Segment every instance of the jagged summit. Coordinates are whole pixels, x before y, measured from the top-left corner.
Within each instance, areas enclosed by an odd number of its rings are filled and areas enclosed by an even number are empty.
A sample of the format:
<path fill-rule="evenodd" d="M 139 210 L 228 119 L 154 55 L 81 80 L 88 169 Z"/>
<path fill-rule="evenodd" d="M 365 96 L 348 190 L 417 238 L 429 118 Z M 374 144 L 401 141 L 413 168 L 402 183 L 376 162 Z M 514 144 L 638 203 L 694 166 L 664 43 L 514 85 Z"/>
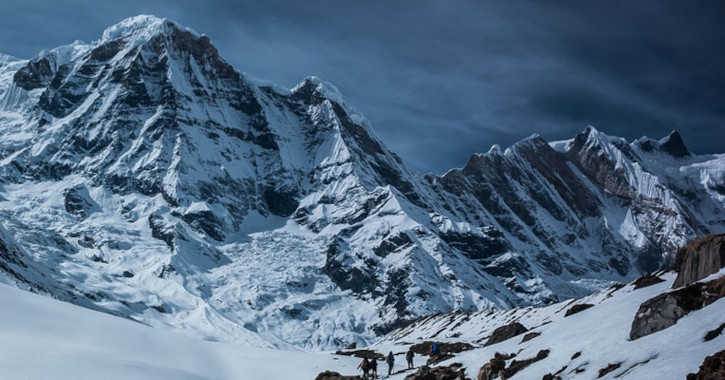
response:
<path fill-rule="evenodd" d="M 641 137 L 630 144 L 625 138 L 610 136 L 591 125 L 578 132 L 573 139 L 549 142 L 538 134 L 534 134 L 505 149 L 510 153 L 512 150 L 533 148 L 540 149 L 546 144 L 559 153 L 565 153 L 573 149 L 573 151 L 610 149 L 612 147 L 634 158 L 634 152 L 629 148 L 625 145 L 637 146 L 644 152 L 660 151 L 677 158 L 687 157 L 693 154 L 687 150 L 679 132 L 673 131 L 667 136 L 659 140 L 654 140 L 647 137 Z M 499 144 L 494 144 L 486 154 L 476 153 L 477 156 L 503 153 Z M 615 154 L 610 151 L 610 155 Z"/>
<path fill-rule="evenodd" d="M 165 19 L 142 15 L 110 28 L 98 42 L 51 49 L 33 59 L 0 66 L 0 222 L 0 239 L 9 250 L 0 252 L 0 279 L 75 303 L 209 339 L 234 340 L 256 334 L 275 345 L 331 348 L 355 341 L 365 343 L 411 319 L 433 313 L 547 304 L 586 294 L 615 282 L 630 280 L 665 263 L 681 243 L 703 232 L 725 230 L 723 156 L 693 157 L 687 160 L 660 160 L 626 141 L 589 128 L 555 149 L 535 135 L 505 150 L 473 155 L 465 167 L 440 176 L 415 174 L 376 136 L 369 122 L 345 102 L 335 86 L 312 76 L 288 91 L 243 75 L 221 58 L 209 39 Z M 678 146 L 676 135 L 661 144 Z"/>
<path fill-rule="evenodd" d="M 99 45 L 113 41 L 121 38 L 128 39 L 132 41 L 147 41 L 159 34 L 171 34 L 175 30 L 184 31 L 190 33 L 196 38 L 200 38 L 203 36 L 190 28 L 185 27 L 174 21 L 164 18 L 160 18 L 153 15 L 139 15 L 127 18 L 108 28 L 103 33 L 101 39 L 95 41 L 94 45 Z"/>
<path fill-rule="evenodd" d="M 686 147 L 684 142 L 679 132 L 673 130 L 669 135 L 659 140 L 651 139 L 647 137 L 643 137 L 635 141 L 635 143 L 643 152 L 653 152 L 655 151 L 664 153 L 676 158 L 684 158 L 692 155 Z"/>
<path fill-rule="evenodd" d="M 663 151 L 667 152 L 673 156 L 678 158 L 685 157 L 691 155 L 691 154 L 686 147 L 682 138 L 678 131 L 672 131 L 668 136 L 660 140 L 659 143 Z"/>

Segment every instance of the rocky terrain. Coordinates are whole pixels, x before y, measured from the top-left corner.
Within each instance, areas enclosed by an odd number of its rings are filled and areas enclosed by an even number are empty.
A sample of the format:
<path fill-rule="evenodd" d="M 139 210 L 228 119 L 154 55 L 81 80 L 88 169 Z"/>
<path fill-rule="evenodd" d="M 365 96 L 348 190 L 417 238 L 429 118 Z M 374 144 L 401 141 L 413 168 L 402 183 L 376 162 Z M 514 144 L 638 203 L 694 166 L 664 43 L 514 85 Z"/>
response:
<path fill-rule="evenodd" d="M 725 231 L 725 155 L 693 155 L 676 131 L 658 141 L 646 137 L 630 142 L 588 127 L 568 141 L 548 142 L 536 134 L 504 150 L 497 146 L 442 175 L 414 173 L 377 138 L 370 123 L 347 103 L 333 85 L 311 76 L 289 90 L 240 73 L 221 58 L 208 37 L 165 19 L 140 15 L 108 28 L 99 40 L 47 49 L 28 61 L 2 56 L 0 75 L 0 281 L 90 308 L 206 339 L 239 342 L 256 346 L 338 348 L 353 342 L 365 344 L 418 317 L 452 311 L 485 313 L 517 307 L 551 305 L 631 280 L 675 262 L 678 248 L 697 236 Z M 693 274 L 713 269 L 717 262 L 684 261 Z"/>
<path fill-rule="evenodd" d="M 442 348 L 440 357 L 430 356 L 427 349 L 416 350 L 417 369 L 403 370 L 394 379 L 416 380 L 427 379 L 496 379 L 501 374 L 507 379 L 655 379 L 720 379 L 725 368 L 723 331 L 725 327 L 725 267 L 713 267 L 692 277 L 690 261 L 711 262 L 719 257 L 723 235 L 711 235 L 697 240 L 680 250 L 680 263 L 667 271 L 659 271 L 627 284 L 618 284 L 582 299 L 568 301 L 542 308 L 527 307 L 495 312 L 439 314 L 425 317 L 391 333 L 367 349 L 403 354 L 409 347 L 430 346 L 437 342 Z"/>

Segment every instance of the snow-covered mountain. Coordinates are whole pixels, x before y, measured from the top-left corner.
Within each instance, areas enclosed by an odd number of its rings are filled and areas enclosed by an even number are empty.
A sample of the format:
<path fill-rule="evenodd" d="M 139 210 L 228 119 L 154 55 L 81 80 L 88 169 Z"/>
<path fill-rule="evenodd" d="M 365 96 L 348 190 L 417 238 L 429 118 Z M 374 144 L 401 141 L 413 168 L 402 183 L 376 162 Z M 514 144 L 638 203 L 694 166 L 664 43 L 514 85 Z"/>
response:
<path fill-rule="evenodd" d="M 588 127 L 570 141 L 549 143 L 535 135 L 505 150 L 495 146 L 486 154 L 474 154 L 465 166 L 440 176 L 415 174 L 376 137 L 369 122 L 345 102 L 335 86 L 312 76 L 289 90 L 241 74 L 222 59 L 208 38 L 166 19 L 138 15 L 107 29 L 99 40 L 50 49 L 27 61 L 0 55 L 0 280 L 77 304 L 208 339 L 267 345 L 324 348 L 369 341 L 408 320 L 431 313 L 545 305 L 594 292 L 616 281 L 628 281 L 667 262 L 678 247 L 698 235 L 725 231 L 725 155 L 691 155 L 676 132 L 659 141 L 643 138 L 631 143 Z"/>
<path fill-rule="evenodd" d="M 253 349 L 241 344 L 208 342 L 163 331 L 19 290 L 0 284 L 0 342 L 0 361 L 5 379 L 37 378 L 110 379 L 280 379 L 295 378 L 325 380 L 361 379 L 357 377 L 340 377 L 359 374 L 360 356 L 379 356 L 392 351 L 396 357 L 391 380 L 452 379 L 476 379 L 480 368 L 502 368 L 507 379 L 684 379 L 688 373 L 697 374 L 693 379 L 721 379 L 725 371 L 724 330 L 725 297 L 725 269 L 719 267 L 725 263 L 725 236 L 694 244 L 701 255 L 685 258 L 675 281 L 675 272 L 661 272 L 643 277 L 630 284 L 619 284 L 579 300 L 571 300 L 539 308 L 526 307 L 509 310 L 443 314 L 427 316 L 389 334 L 365 349 L 313 353 L 263 348 Z M 650 316 L 678 318 L 670 324 L 662 324 L 662 320 L 650 319 L 649 325 L 662 327 L 658 331 L 632 339 L 635 321 L 648 310 L 659 311 Z M 695 305 L 695 309 L 681 315 L 672 303 L 657 300 L 682 297 L 686 304 Z M 412 347 L 415 352 L 413 369 L 407 368 L 403 355 Z M 433 359 L 426 354 L 435 341 L 441 348 L 441 356 Z M 714 283 L 719 283 L 719 293 L 697 291 Z M 703 267 L 692 262 L 718 262 L 702 271 Z M 388 366 L 381 362 L 377 372 L 386 374 Z M 703 304 L 696 302 L 714 295 L 718 296 Z M 644 305 L 656 306 L 647 310 Z"/>

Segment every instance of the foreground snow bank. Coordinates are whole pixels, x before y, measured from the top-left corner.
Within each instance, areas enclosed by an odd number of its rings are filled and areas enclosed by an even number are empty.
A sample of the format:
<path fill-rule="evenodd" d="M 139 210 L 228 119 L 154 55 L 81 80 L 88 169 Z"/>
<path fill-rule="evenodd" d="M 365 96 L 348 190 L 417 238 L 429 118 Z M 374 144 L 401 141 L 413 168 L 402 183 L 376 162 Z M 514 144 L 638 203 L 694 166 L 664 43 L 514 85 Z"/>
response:
<path fill-rule="evenodd" d="M 142 324 L 61 302 L 0 284 L 0 373 L 3 379 L 200 379 L 208 378 L 225 379 L 312 379 L 320 372 L 329 369 L 353 373 L 358 359 L 334 358 L 330 355 L 254 348 L 222 343 L 203 341 L 153 329 Z"/>

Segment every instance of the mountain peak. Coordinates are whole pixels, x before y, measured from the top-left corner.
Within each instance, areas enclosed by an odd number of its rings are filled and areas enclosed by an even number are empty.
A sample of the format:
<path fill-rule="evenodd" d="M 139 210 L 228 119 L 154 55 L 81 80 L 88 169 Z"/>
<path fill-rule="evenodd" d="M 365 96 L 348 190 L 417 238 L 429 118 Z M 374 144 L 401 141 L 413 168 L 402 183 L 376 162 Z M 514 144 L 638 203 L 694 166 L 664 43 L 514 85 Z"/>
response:
<path fill-rule="evenodd" d="M 20 59 L 16 57 L 2 53 L 0 53 L 0 65 L 1 65 L 12 62 L 19 61 Z"/>
<path fill-rule="evenodd" d="M 644 136 L 635 141 L 635 142 L 643 152 L 648 152 L 657 151 L 668 154 L 676 158 L 688 157 L 691 153 L 687 149 L 679 132 L 673 130 L 669 135 L 659 140 L 655 140 Z"/>
<path fill-rule="evenodd" d="M 120 38 L 127 38 L 134 42 L 143 43 L 160 34 L 169 34 L 175 29 L 188 32 L 197 38 L 201 38 L 202 35 L 190 28 L 185 27 L 174 21 L 152 15 L 136 15 L 138 16 L 129 17 L 110 27 L 105 30 L 102 37 L 96 44 L 104 44 Z"/>
<path fill-rule="evenodd" d="M 668 153 L 677 158 L 689 156 L 691 154 L 686 147 L 682 138 L 678 131 L 673 130 L 668 136 L 660 140 L 659 144 L 662 150 Z"/>
<path fill-rule="evenodd" d="M 290 90 L 292 94 L 297 93 L 303 95 L 307 94 L 308 96 L 313 93 L 318 93 L 321 97 L 337 103 L 343 106 L 344 102 L 342 96 L 336 86 L 315 76 L 310 76 L 305 78 L 298 84 Z"/>
<path fill-rule="evenodd" d="M 518 150 L 525 147 L 530 148 L 538 149 L 542 146 L 547 145 L 548 147 L 548 144 L 545 139 L 544 139 L 538 134 L 533 134 L 515 143 L 511 148 Z"/>
<path fill-rule="evenodd" d="M 607 147 L 613 138 L 595 128 L 594 126 L 590 125 L 575 136 L 570 145 L 567 145 L 569 149 L 581 150 L 582 149 L 592 149 L 598 147 Z"/>

